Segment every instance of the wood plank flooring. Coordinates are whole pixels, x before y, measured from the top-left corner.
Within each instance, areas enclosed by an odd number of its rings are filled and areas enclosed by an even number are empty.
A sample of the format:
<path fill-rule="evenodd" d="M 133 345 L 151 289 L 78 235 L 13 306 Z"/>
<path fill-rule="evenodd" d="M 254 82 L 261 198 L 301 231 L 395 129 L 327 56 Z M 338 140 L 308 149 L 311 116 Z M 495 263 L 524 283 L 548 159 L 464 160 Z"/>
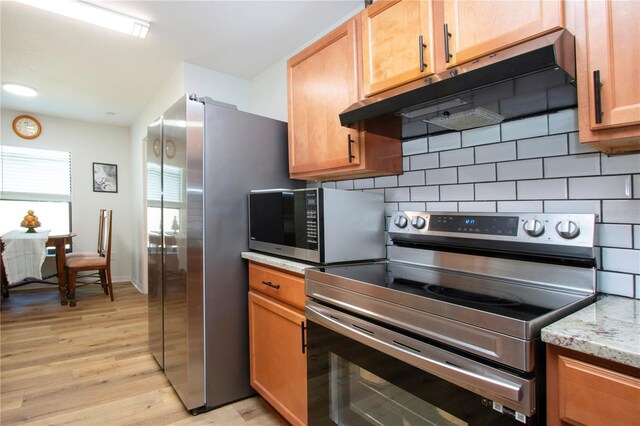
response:
<path fill-rule="evenodd" d="M 202 425 L 287 425 L 286 421 L 259 397 L 246 399 L 197 416 L 188 413 L 148 350 L 147 335 L 148 328 L 146 295 L 141 294 L 129 283 L 118 283 L 114 285 L 115 302 L 111 302 L 99 286 L 82 286 L 77 291 L 78 305 L 74 308 L 59 305 L 58 288 L 14 290 L 8 299 L 2 299 L 0 313 L 0 422 L 3 426 L 14 425 Z"/>

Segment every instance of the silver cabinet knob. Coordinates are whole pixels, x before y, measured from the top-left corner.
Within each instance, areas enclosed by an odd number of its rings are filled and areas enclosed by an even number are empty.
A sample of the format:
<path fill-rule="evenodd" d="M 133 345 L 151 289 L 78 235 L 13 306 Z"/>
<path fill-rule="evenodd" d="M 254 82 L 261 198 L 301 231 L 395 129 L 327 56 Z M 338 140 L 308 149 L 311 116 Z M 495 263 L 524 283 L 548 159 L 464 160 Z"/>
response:
<path fill-rule="evenodd" d="M 420 216 L 414 216 L 411 221 L 411 225 L 415 228 L 418 229 L 422 229 L 425 227 L 426 223 L 426 222 L 424 218 Z"/>
<path fill-rule="evenodd" d="M 398 228 L 404 228 L 407 226 L 408 222 L 407 218 L 404 216 L 400 215 L 395 218 L 394 223 Z"/>
<path fill-rule="evenodd" d="M 578 225 L 574 222 L 570 220 L 566 219 L 561 221 L 556 224 L 556 230 L 559 236 L 566 239 L 570 239 L 574 238 L 579 235 L 580 229 Z"/>
<path fill-rule="evenodd" d="M 537 237 L 543 234 L 545 230 L 544 224 L 540 221 L 536 219 L 532 219 L 525 222 L 523 226 L 523 229 L 528 236 Z"/>

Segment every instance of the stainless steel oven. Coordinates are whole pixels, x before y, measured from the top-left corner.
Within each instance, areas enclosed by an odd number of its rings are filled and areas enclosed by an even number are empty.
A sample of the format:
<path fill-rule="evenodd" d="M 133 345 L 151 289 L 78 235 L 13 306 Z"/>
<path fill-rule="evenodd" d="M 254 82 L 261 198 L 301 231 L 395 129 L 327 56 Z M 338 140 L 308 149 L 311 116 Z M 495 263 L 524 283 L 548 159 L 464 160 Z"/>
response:
<path fill-rule="evenodd" d="M 309 424 L 366 425 L 460 425 L 545 424 L 544 400 L 544 348 L 539 337 L 541 328 L 593 301 L 595 297 L 594 215 L 395 212 L 388 232 L 393 242 L 387 261 L 317 267 L 306 271 Z"/>

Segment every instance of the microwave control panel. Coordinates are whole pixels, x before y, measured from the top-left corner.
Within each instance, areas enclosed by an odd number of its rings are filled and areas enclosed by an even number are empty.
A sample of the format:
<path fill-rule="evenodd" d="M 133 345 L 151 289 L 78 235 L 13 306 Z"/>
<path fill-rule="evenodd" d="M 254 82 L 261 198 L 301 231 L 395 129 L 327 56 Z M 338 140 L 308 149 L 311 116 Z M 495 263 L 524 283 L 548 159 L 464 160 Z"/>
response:
<path fill-rule="evenodd" d="M 306 222 L 306 236 L 307 248 L 316 250 L 318 247 L 318 191 L 305 191 Z"/>

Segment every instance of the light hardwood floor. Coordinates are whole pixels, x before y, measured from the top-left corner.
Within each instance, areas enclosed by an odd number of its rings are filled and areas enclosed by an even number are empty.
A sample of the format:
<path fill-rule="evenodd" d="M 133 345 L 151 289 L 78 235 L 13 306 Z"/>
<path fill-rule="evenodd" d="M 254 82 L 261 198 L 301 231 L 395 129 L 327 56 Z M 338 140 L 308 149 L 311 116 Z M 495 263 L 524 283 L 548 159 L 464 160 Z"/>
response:
<path fill-rule="evenodd" d="M 129 283 L 114 284 L 115 302 L 111 302 L 99 286 L 84 286 L 77 290 L 78 305 L 74 308 L 60 305 L 57 288 L 13 291 L 9 299 L 2 299 L 0 316 L 0 422 L 3 426 L 24 424 L 37 425 L 198 425 L 202 424 L 225 425 L 287 425 L 285 421 L 259 397 L 243 400 L 197 416 L 188 413 L 148 350 L 147 341 L 147 312 L 146 295 L 141 294 Z"/>

